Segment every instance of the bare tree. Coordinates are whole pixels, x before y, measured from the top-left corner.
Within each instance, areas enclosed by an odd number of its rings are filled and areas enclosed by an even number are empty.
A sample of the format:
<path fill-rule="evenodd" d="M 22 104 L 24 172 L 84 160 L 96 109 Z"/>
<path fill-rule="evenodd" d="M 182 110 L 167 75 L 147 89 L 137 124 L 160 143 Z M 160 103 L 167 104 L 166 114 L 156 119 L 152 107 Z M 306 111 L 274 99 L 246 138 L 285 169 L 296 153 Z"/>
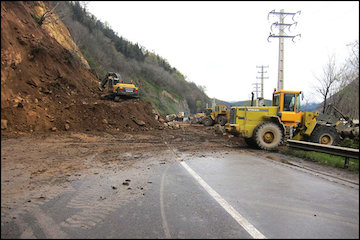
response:
<path fill-rule="evenodd" d="M 348 116 L 353 118 L 357 118 L 359 113 L 359 44 L 357 40 L 353 43 L 347 45 L 350 47 L 350 56 L 346 59 L 345 63 L 341 69 L 341 78 L 339 82 L 336 94 L 332 99 L 332 103 L 336 108 L 341 109 L 342 113 Z"/>
<path fill-rule="evenodd" d="M 58 5 L 60 3 L 58 3 L 50 10 L 46 10 L 42 15 L 39 20 L 38 23 L 40 26 L 45 23 L 43 22 L 50 17 L 48 16 L 51 16 Z"/>
<path fill-rule="evenodd" d="M 330 96 L 336 91 L 336 84 L 339 82 L 340 78 L 340 71 L 336 69 L 336 64 L 335 57 L 333 54 L 329 59 L 327 64 L 323 67 L 323 71 L 322 76 L 315 78 L 318 80 L 318 84 L 315 88 L 318 93 L 320 93 L 323 99 L 323 108 L 322 112 L 324 113 L 327 106 L 327 101 Z"/>

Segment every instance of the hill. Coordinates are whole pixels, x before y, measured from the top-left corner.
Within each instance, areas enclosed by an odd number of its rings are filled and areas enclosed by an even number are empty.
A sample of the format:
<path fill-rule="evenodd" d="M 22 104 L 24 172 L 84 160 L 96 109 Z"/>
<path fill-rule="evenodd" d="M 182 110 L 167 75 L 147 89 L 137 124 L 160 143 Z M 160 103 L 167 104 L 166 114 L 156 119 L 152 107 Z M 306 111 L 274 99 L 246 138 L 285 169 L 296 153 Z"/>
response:
<path fill-rule="evenodd" d="M 207 105 L 206 103 L 210 104 L 210 100 L 206 94 L 195 83 L 186 81 L 184 75 L 178 70 L 170 65 L 167 60 L 153 52 L 149 51 L 138 43 L 133 43 L 114 31 L 106 24 L 102 22 L 80 5 L 78 1 L 69 2 L 56 1 L 52 4 L 57 6 L 55 10 L 69 30 L 73 38 L 89 64 L 92 71 L 97 73 L 99 79 L 103 78 L 108 71 L 112 71 L 119 72 L 123 78 L 133 80 L 140 88 L 139 92 L 142 99 L 149 102 L 161 114 L 167 114 L 180 112 L 193 113 L 198 112 Z"/>
<path fill-rule="evenodd" d="M 349 117 L 353 119 L 359 119 L 359 78 L 357 77 L 342 89 L 333 95 L 328 98 L 327 102 L 332 104 L 344 114 L 344 115 Z M 319 103 L 315 110 L 319 112 L 322 112 L 324 103 L 322 102 L 320 103 Z"/>
<path fill-rule="evenodd" d="M 71 35 L 61 21 L 54 21 L 39 26 L 39 16 L 52 8 L 51 2 L 19 2 L 1 1 L 1 8 L 1 135 L 18 134 L 26 132 L 71 131 L 141 131 L 162 126 L 156 119 L 155 112 L 149 103 L 142 100 L 127 101 L 122 103 L 100 100 L 99 82 L 93 72 L 88 69 L 86 61 L 77 50 L 76 44 L 72 42 Z"/>

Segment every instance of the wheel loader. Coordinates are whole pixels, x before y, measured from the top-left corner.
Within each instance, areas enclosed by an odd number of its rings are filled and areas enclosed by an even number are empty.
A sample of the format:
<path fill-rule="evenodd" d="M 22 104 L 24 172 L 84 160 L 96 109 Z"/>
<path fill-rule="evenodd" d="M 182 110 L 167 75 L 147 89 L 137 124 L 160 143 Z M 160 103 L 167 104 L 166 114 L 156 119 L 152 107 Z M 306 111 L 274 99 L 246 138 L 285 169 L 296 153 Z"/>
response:
<path fill-rule="evenodd" d="M 225 131 L 236 136 L 240 136 L 244 138 L 246 143 L 251 146 L 266 150 L 271 150 L 276 148 L 286 139 L 290 138 L 294 140 L 301 140 L 330 145 L 336 145 L 340 139 L 339 133 L 336 130 L 337 123 L 324 120 L 318 120 L 319 113 L 315 112 L 302 112 L 300 109 L 300 99 L 303 94 L 299 91 L 288 91 L 284 90 L 276 91 L 276 88 L 273 93 L 272 106 L 264 107 L 232 107 L 230 111 L 230 117 L 229 122 L 225 126 Z"/>
<path fill-rule="evenodd" d="M 105 77 L 102 81 L 101 83 L 101 87 L 104 88 L 106 87 L 106 84 L 108 84 L 108 94 L 103 98 L 109 98 L 119 102 L 120 97 L 124 98 L 128 97 L 133 98 L 137 98 L 138 96 L 138 87 L 135 86 L 132 81 L 130 82 L 126 82 L 122 79 L 120 74 L 116 72 L 108 72 Z"/>
<path fill-rule="evenodd" d="M 215 106 L 214 110 L 207 115 L 203 120 L 202 123 L 206 126 L 212 126 L 217 123 L 223 126 L 228 122 L 230 115 L 230 111 L 231 110 L 227 109 L 226 105 L 215 105 Z"/>

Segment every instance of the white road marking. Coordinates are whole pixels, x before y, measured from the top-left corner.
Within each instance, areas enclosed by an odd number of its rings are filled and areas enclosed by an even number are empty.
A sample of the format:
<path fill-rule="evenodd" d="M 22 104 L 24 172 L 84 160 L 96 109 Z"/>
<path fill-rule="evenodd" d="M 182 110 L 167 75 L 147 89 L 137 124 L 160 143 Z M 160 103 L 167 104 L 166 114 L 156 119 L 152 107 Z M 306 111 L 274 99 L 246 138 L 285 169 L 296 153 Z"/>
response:
<path fill-rule="evenodd" d="M 213 189 L 193 170 L 183 161 L 179 163 L 197 180 L 197 182 L 222 206 L 243 228 L 254 238 L 260 239 L 264 239 L 267 238 L 250 223 L 238 212 L 223 198 Z"/>
<path fill-rule="evenodd" d="M 166 238 L 171 238 L 170 232 L 168 226 L 166 217 L 165 213 L 164 202 L 163 196 L 164 188 L 165 177 L 168 167 L 167 167 L 164 172 L 162 176 L 160 188 L 160 207 L 162 220 L 162 224 L 163 228 Z"/>

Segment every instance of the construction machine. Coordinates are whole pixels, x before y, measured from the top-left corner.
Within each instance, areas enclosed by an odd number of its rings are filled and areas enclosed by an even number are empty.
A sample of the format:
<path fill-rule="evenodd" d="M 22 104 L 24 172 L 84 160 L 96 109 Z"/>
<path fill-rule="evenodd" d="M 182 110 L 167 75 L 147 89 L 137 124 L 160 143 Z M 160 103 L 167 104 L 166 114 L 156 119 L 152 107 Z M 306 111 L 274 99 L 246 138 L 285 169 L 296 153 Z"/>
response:
<path fill-rule="evenodd" d="M 182 122 L 184 118 L 185 115 L 184 112 L 178 112 L 176 115 L 175 121 L 177 121 Z"/>
<path fill-rule="evenodd" d="M 108 84 L 108 93 L 109 93 L 106 97 L 114 100 L 117 101 L 122 97 L 126 97 L 137 98 L 138 96 L 138 87 L 137 87 L 133 84 L 132 79 L 130 82 L 126 82 L 122 79 L 120 74 L 116 72 L 108 72 L 105 77 L 102 81 L 101 83 L 101 87 L 104 88 L 106 87 L 106 84 Z"/>
<path fill-rule="evenodd" d="M 336 129 L 337 122 L 328 121 L 324 118 L 318 120 L 319 113 L 315 112 L 302 112 L 300 109 L 300 98 L 304 96 L 301 91 L 288 91 L 284 90 L 276 91 L 276 88 L 273 93 L 272 106 L 264 107 L 232 107 L 230 111 L 230 117 L 229 122 L 225 126 L 226 131 L 234 135 L 243 137 L 248 145 L 257 147 L 266 150 L 271 150 L 277 148 L 285 139 L 302 140 L 331 145 L 335 145 L 339 142 L 340 138 L 339 134 Z"/>
<path fill-rule="evenodd" d="M 205 126 L 212 126 L 215 124 L 219 124 L 222 126 L 223 126 L 228 122 L 230 115 L 230 110 L 226 108 L 228 107 L 225 105 L 215 105 L 215 106 L 214 110 L 209 113 L 208 114 L 202 121 Z"/>

